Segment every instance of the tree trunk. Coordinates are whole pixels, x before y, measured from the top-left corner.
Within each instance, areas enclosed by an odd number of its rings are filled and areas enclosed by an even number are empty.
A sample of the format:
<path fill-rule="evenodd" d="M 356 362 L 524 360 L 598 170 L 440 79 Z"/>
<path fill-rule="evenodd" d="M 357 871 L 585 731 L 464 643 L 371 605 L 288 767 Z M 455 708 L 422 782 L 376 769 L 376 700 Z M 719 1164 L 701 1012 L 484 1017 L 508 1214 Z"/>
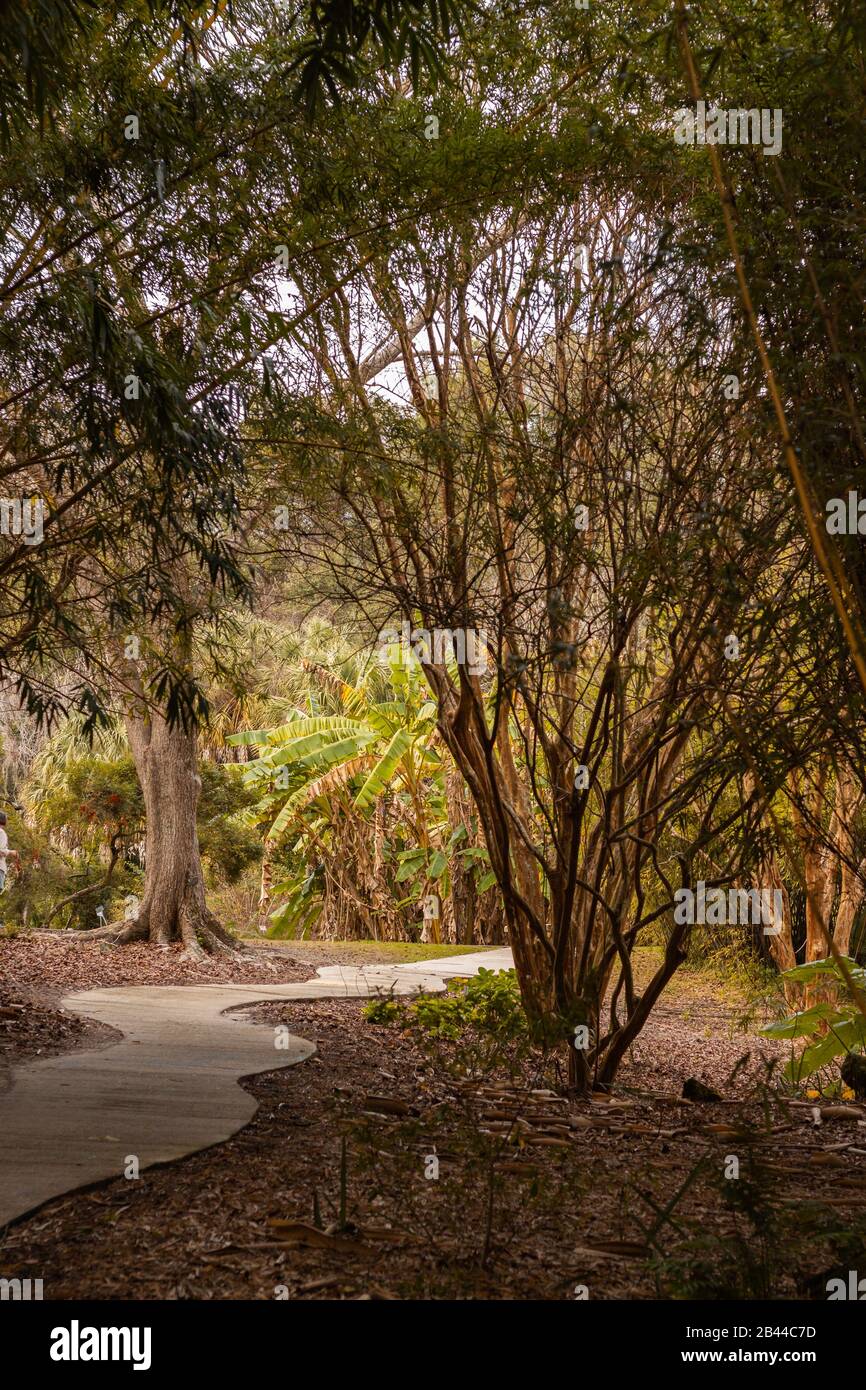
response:
<path fill-rule="evenodd" d="M 197 770 L 196 733 L 177 726 L 172 728 L 159 712 L 129 713 L 126 718 L 127 733 L 143 793 L 146 818 L 145 882 L 138 914 L 131 922 L 104 928 L 100 935 L 113 936 L 117 943 L 145 939 L 163 948 L 182 941 L 187 955 L 199 959 L 212 952 L 234 952 L 239 947 L 207 908 L 195 816 L 202 783 Z"/>
<path fill-rule="evenodd" d="M 854 840 L 851 823 L 862 798 L 862 793 L 850 767 L 843 762 L 836 771 L 835 791 L 827 831 L 822 830 L 822 817 L 829 774 L 828 760 L 821 759 L 810 795 L 804 777 L 796 785 L 802 802 L 794 805 L 794 819 L 803 852 L 804 874 L 807 893 L 806 912 L 806 961 L 824 960 L 830 953 L 829 944 L 831 936 L 840 952 L 847 953 L 854 919 L 860 900 L 860 887 L 854 862 Z M 808 1006 L 835 1000 L 835 989 L 827 984 L 815 983 L 805 989 L 805 1001 Z M 841 915 L 834 930 L 831 920 L 840 872 L 842 885 Z"/>
<path fill-rule="evenodd" d="M 271 905 L 273 870 L 273 864 L 271 858 L 271 845 L 266 839 L 263 848 L 261 867 L 260 892 L 258 907 L 259 927 L 267 923 Z"/>
<path fill-rule="evenodd" d="M 851 956 L 853 926 L 864 899 L 863 881 L 866 876 L 866 858 L 855 868 L 850 867 L 848 863 L 843 863 L 839 906 L 834 934 L 834 939 L 840 953 L 847 956 Z"/>
<path fill-rule="evenodd" d="M 853 926 L 864 899 L 864 872 L 866 861 L 860 862 L 853 832 L 853 821 L 862 804 L 864 795 L 849 763 L 842 763 L 837 772 L 837 788 L 834 817 L 837 829 L 837 844 L 841 872 L 840 895 L 833 938 L 841 954 L 850 956 Z"/>
<path fill-rule="evenodd" d="M 473 944 L 475 940 L 475 929 L 478 907 L 473 869 L 462 861 L 458 855 L 453 855 L 451 869 L 451 896 L 456 944 Z M 452 766 L 447 769 L 445 785 L 449 827 L 453 831 L 463 824 L 467 833 L 467 843 L 471 843 L 471 815 L 473 808 L 459 771 Z"/>
<path fill-rule="evenodd" d="M 806 933 L 805 962 L 823 960 L 828 954 L 828 941 L 835 884 L 836 861 L 830 841 L 834 827 L 831 819 L 828 834 L 823 833 L 822 822 L 830 769 L 828 758 L 822 757 L 814 769 L 807 774 L 795 774 L 793 779 L 795 792 L 792 809 L 796 833 L 802 856 L 804 883 L 806 891 Z"/>

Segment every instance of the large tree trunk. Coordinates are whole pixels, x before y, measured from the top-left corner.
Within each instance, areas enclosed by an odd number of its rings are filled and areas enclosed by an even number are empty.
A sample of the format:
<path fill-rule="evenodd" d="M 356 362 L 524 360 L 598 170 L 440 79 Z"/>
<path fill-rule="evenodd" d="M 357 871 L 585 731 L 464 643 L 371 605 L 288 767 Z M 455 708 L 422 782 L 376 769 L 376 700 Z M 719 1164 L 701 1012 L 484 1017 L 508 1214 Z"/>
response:
<path fill-rule="evenodd" d="M 195 816 L 202 783 L 197 770 L 196 734 L 177 725 L 173 727 L 157 712 L 127 714 L 126 728 L 144 798 L 146 818 L 145 882 L 138 914 L 134 921 L 103 929 L 102 935 L 113 936 L 117 943 L 143 939 L 164 948 L 181 941 L 187 954 L 198 959 L 212 952 L 233 952 L 239 947 L 207 908 Z"/>

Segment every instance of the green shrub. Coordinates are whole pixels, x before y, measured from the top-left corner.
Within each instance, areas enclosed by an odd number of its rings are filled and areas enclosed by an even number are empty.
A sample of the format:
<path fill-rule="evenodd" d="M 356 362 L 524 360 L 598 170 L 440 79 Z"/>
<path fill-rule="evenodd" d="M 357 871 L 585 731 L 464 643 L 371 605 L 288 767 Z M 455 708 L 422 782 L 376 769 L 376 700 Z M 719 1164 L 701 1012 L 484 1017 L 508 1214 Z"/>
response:
<path fill-rule="evenodd" d="M 362 1011 L 362 1016 L 369 1022 L 379 1025 L 390 1025 L 402 1021 L 405 1015 L 405 1006 L 392 997 L 373 999 Z"/>
<path fill-rule="evenodd" d="M 371 1022 L 385 1024 L 404 1022 L 414 1025 L 422 1032 L 438 1038 L 456 1041 L 466 1032 L 471 1030 L 499 1041 L 527 1040 L 529 1032 L 514 970 L 497 971 L 481 968 L 473 978 L 450 980 L 444 993 L 432 995 L 425 994 L 407 1006 L 392 999 L 373 1001 L 364 1011 L 364 1016 Z"/>
<path fill-rule="evenodd" d="M 97 907 L 103 907 L 106 921 L 120 920 L 127 894 L 141 894 L 144 874 L 137 847 L 145 835 L 144 803 L 133 760 L 128 751 L 109 758 L 84 750 L 65 757 L 59 764 L 38 769 L 21 791 L 29 815 L 9 812 L 8 831 L 10 845 L 20 853 L 20 867 L 10 874 L 0 902 L 0 920 L 30 926 L 46 922 L 58 902 L 81 893 L 50 919 L 54 927 L 92 928 L 99 925 Z M 261 858 L 261 842 L 255 828 L 245 823 L 244 813 L 256 799 L 243 783 L 241 768 L 202 760 L 200 767 L 202 786 L 197 812 L 199 840 L 209 888 L 235 883 L 249 866 Z M 117 856 L 109 882 L 105 882 L 112 848 Z"/>
<path fill-rule="evenodd" d="M 477 975 L 467 980 L 451 980 L 444 994 L 422 996 L 413 1006 L 413 1012 L 420 1028 L 437 1036 L 454 1040 L 470 1029 L 501 1040 L 515 1039 L 527 1036 L 527 1022 L 520 997 L 515 970 L 495 972 L 481 967 Z"/>

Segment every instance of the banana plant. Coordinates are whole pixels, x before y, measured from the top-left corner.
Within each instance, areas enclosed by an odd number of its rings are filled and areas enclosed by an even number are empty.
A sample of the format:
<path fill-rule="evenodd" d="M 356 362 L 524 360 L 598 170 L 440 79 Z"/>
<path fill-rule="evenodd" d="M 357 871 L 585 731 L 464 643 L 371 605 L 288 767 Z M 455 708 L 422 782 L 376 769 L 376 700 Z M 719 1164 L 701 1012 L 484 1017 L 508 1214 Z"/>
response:
<path fill-rule="evenodd" d="M 289 851 L 291 862 L 322 864 L 360 833 L 368 843 L 378 835 L 376 862 L 386 863 L 390 853 L 383 834 L 374 824 L 377 808 L 387 796 L 400 827 L 425 859 L 434 852 L 435 827 L 431 813 L 431 796 L 435 802 L 442 774 L 441 756 L 435 747 L 435 707 L 420 676 L 394 661 L 384 682 L 382 669 L 369 665 L 355 683 L 306 662 L 308 673 L 315 678 L 333 712 L 321 713 L 294 708 L 287 721 L 274 728 L 244 731 L 231 736 L 229 743 L 256 747 L 260 755 L 244 767 L 244 779 L 261 793 L 254 816 L 266 825 L 266 847 L 270 851 Z M 310 926 L 313 899 L 321 901 L 322 875 L 305 868 L 274 889 L 286 893 L 286 902 L 276 917 L 285 926 L 292 919 Z"/>
<path fill-rule="evenodd" d="M 443 750 L 437 745 L 436 710 L 420 669 L 390 653 L 385 666 L 368 662 L 355 681 L 306 660 L 302 665 L 315 684 L 305 708 L 295 707 L 278 727 L 243 731 L 228 737 L 227 742 L 257 749 L 258 757 L 244 765 L 244 779 L 260 793 L 252 817 L 265 827 L 265 851 L 288 866 L 288 875 L 271 890 L 282 901 L 270 918 L 280 935 L 307 934 L 324 912 L 329 931 L 342 913 L 340 898 L 357 900 L 371 932 L 404 930 L 406 919 L 419 921 L 419 900 L 434 893 L 444 905 L 451 894 L 451 871 L 458 857 L 475 876 L 481 892 L 492 882 L 486 850 L 468 843 L 467 827 L 449 821 Z"/>
<path fill-rule="evenodd" d="M 272 809 L 276 812 L 266 837 L 273 845 L 283 842 L 312 809 L 327 817 L 335 809 L 362 814 L 370 811 L 380 796 L 395 787 L 407 795 L 419 813 L 423 813 L 423 782 L 440 770 L 441 758 L 432 745 L 435 732 L 435 703 L 427 698 L 420 679 L 403 681 L 399 699 L 377 700 L 370 694 L 370 673 L 356 684 L 338 680 L 330 693 L 342 706 L 337 713 L 310 715 L 295 709 L 288 721 L 272 729 L 242 731 L 227 738 L 230 744 L 254 746 L 262 750 L 257 758 L 244 766 L 245 781 L 262 790 L 262 820 Z"/>

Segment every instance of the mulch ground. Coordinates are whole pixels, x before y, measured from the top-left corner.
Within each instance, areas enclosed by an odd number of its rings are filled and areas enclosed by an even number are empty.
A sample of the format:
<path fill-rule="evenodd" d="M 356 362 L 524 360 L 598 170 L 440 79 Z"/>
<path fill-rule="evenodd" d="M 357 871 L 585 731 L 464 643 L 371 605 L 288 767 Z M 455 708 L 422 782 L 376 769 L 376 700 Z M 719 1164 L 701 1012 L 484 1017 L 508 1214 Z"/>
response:
<path fill-rule="evenodd" d="M 9 1085 L 9 1066 L 31 1059 L 107 1044 L 117 1037 L 115 1030 L 95 1020 L 85 1019 L 60 1007 L 61 998 L 75 990 L 126 985 L 174 985 L 200 983 L 278 983 L 304 981 L 315 975 L 315 966 L 260 947 L 249 960 L 232 961 L 214 956 L 203 964 L 182 960 L 180 946 L 162 952 L 139 943 L 117 948 L 104 942 L 70 939 L 59 933 L 49 937 L 26 933 L 13 937 L 0 936 L 0 1092 Z"/>
<path fill-rule="evenodd" d="M 116 947 L 104 941 L 88 941 L 85 934 L 60 933 L 49 935 L 23 934 L 13 937 L 0 937 L 0 986 L 20 987 L 25 983 L 55 998 L 76 989 L 133 985 L 168 985 L 214 983 L 280 983 L 306 980 L 315 975 L 315 967 L 272 949 L 251 947 L 248 957 L 209 956 L 203 963 L 183 959 L 180 944 L 161 951 L 142 942 Z"/>
<path fill-rule="evenodd" d="M 61 1009 L 46 1006 L 35 1001 L 30 991 L 12 990 L 0 984 L 0 1092 L 10 1084 L 9 1071 L 11 1064 L 42 1056 L 48 1056 L 102 1045 L 118 1038 L 117 1031 L 95 1020 L 89 1020 Z"/>
<path fill-rule="evenodd" d="M 691 982 L 650 1022 L 610 1097 L 575 1103 L 551 1093 L 548 1076 L 524 1061 L 508 1070 L 498 1058 L 472 1083 L 464 1075 L 468 1043 L 425 1045 L 410 1031 L 370 1024 L 357 1001 L 259 1004 L 248 1011 L 265 1025 L 280 1023 L 319 1044 L 316 1058 L 244 1082 L 261 1106 L 253 1122 L 232 1140 L 188 1159 L 53 1201 L 9 1229 L 0 1246 L 0 1275 L 43 1278 L 46 1298 L 303 1299 L 773 1297 L 826 1297 L 826 1279 L 863 1263 L 866 1208 L 866 1109 L 853 1105 L 784 1103 L 766 1086 L 767 1064 L 779 1047 L 732 1029 L 722 1003 Z M 721 1091 L 725 1103 L 689 1104 L 680 1094 L 687 1076 L 696 1076 Z M 724 1177 L 735 1157 L 740 1178 Z"/>

